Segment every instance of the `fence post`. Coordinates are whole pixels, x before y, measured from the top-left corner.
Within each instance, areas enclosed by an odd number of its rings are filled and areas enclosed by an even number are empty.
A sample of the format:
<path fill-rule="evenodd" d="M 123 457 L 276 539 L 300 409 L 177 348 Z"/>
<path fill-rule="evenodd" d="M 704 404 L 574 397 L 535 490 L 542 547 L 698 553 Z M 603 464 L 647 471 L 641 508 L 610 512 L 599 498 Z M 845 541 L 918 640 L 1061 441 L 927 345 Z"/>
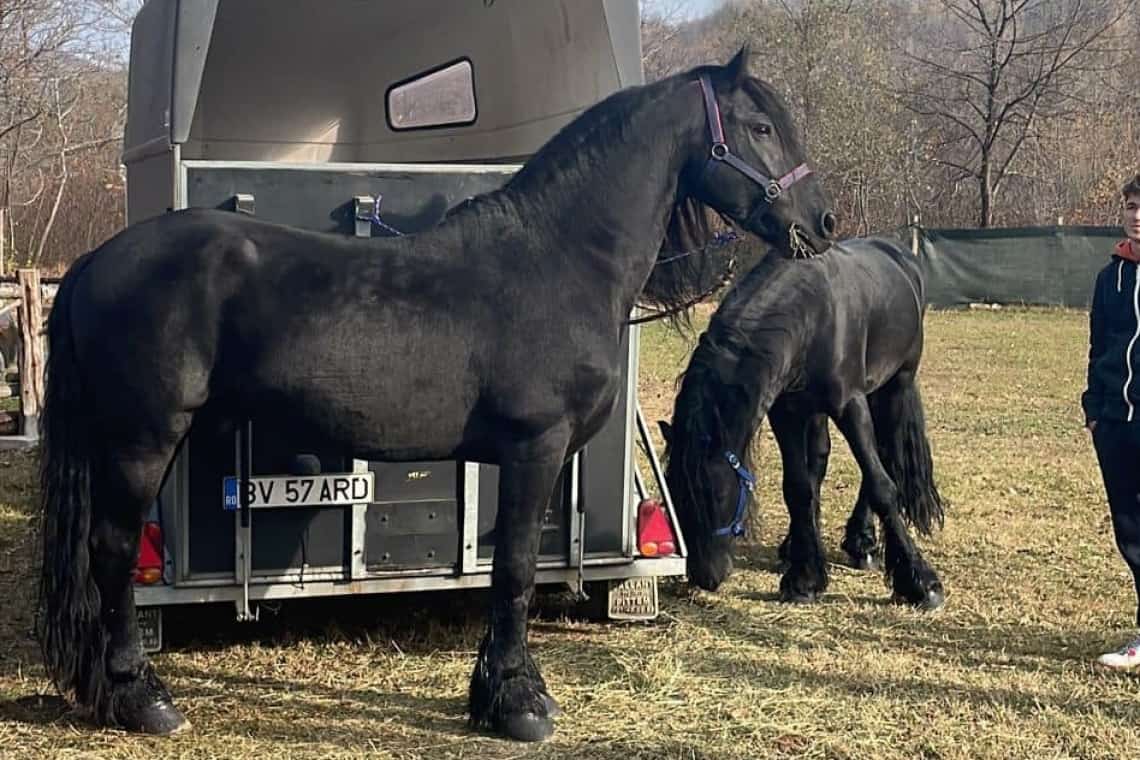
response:
<path fill-rule="evenodd" d="M 42 330 L 42 297 L 39 271 L 34 269 L 19 269 L 18 274 L 21 301 L 19 315 L 21 346 L 19 371 L 20 375 L 21 402 L 23 422 L 21 433 L 28 438 L 38 438 L 38 423 L 44 397 L 44 356 Z"/>
<path fill-rule="evenodd" d="M 915 257 L 919 255 L 919 215 L 914 215 L 911 226 L 911 245 L 912 253 Z"/>

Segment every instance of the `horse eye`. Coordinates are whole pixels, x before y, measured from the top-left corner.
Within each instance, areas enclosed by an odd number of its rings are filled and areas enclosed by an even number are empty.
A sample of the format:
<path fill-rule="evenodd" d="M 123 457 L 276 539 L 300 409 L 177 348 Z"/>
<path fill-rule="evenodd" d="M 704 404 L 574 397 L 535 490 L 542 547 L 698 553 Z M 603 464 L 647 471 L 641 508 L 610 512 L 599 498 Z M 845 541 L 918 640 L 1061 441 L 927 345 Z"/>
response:
<path fill-rule="evenodd" d="M 771 134 L 771 127 L 766 124 L 761 124 L 753 126 L 753 131 L 757 134 L 761 136 L 767 136 Z"/>

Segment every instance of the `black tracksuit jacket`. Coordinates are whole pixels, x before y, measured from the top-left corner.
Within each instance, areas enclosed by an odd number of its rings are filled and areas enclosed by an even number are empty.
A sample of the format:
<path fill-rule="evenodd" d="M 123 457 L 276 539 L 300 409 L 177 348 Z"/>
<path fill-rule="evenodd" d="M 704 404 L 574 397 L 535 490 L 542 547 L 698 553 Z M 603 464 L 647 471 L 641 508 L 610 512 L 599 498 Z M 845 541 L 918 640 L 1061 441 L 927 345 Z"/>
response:
<path fill-rule="evenodd" d="M 1112 420 L 1123 422 L 1140 422 L 1140 280 L 1137 263 L 1114 255 L 1110 263 L 1097 275 L 1090 319 L 1090 343 L 1087 388 L 1081 398 L 1086 421 Z"/>

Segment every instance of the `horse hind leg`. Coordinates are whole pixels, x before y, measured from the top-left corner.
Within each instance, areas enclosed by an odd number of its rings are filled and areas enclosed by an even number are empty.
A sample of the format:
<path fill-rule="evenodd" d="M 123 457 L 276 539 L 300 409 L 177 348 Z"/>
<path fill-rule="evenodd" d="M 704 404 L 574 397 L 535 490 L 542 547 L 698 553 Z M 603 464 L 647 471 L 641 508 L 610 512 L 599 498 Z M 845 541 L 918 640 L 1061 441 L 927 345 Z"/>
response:
<path fill-rule="evenodd" d="M 929 535 L 933 522 L 941 522 L 943 511 L 942 501 L 934 484 L 929 446 L 926 440 L 923 410 L 913 373 L 904 370 L 882 388 L 868 397 L 868 404 L 873 422 L 880 460 L 898 488 L 903 517 Z M 881 548 L 877 540 L 871 504 L 863 488 L 846 526 L 842 547 L 854 568 L 866 570 L 880 570 Z"/>
<path fill-rule="evenodd" d="M 91 570 L 101 603 L 100 615 L 106 636 L 105 671 L 109 686 L 99 704 L 94 705 L 96 716 L 101 722 L 136 732 L 161 735 L 175 733 L 188 727 L 189 723 L 175 705 L 171 695 L 142 651 L 136 617 L 132 574 L 137 556 L 143 517 L 157 495 L 178 443 L 178 436 L 171 435 L 165 442 L 156 444 L 122 446 L 111 449 L 104 468 L 94 479 L 94 505 L 91 532 Z"/>
<path fill-rule="evenodd" d="M 189 406 L 163 397 L 164 384 L 126 370 L 140 366 L 127 360 L 122 345 L 101 346 L 95 340 L 87 352 L 103 355 L 102 371 L 94 374 L 82 361 L 72 318 L 75 296 L 85 269 L 94 259 L 88 254 L 63 278 L 47 325 L 51 356 L 46 373 L 40 449 L 41 470 L 40 589 L 35 628 L 47 674 L 60 692 L 101 723 L 152 733 L 172 733 L 187 724 L 142 654 L 135 617 L 132 578 L 144 511 L 156 496 L 174 452 L 190 424 Z M 122 353 L 114 364 L 107 357 L 116 350 Z"/>
<path fill-rule="evenodd" d="M 880 561 L 881 549 L 878 543 L 870 501 L 861 487 L 854 509 L 846 524 L 844 536 L 841 547 L 846 554 L 852 567 L 862 570 L 879 570 L 882 566 Z"/>
<path fill-rule="evenodd" d="M 837 421 L 840 429 L 850 446 L 862 473 L 860 500 L 866 499 L 882 523 L 885 542 L 885 572 L 891 577 L 896 598 L 925 609 L 938 608 L 944 601 L 944 591 L 938 576 L 925 560 L 910 536 L 900 509 L 900 491 L 888 473 L 879 455 L 872 416 L 865 396 L 860 395 L 853 398 L 842 411 Z"/>
<path fill-rule="evenodd" d="M 841 543 L 841 548 L 847 556 L 851 566 L 857 569 L 870 571 L 883 569 L 880 561 L 881 549 L 878 543 L 871 502 L 861 486 L 852 512 L 845 526 L 844 537 Z M 879 415 L 876 395 L 872 394 L 867 400 L 877 432 Z"/>

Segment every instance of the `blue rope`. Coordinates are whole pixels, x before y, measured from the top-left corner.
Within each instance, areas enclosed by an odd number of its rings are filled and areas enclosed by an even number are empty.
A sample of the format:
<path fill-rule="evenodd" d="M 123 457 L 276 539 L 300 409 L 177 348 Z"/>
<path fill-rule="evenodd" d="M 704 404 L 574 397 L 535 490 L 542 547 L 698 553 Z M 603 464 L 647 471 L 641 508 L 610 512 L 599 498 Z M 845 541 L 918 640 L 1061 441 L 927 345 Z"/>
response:
<path fill-rule="evenodd" d="M 693 255 L 706 253 L 710 250 L 722 247 L 740 238 L 732 229 L 728 231 L 715 233 L 712 240 L 709 244 L 698 250 L 690 251 L 678 254 L 655 262 L 655 266 L 676 261 Z"/>
<path fill-rule="evenodd" d="M 396 236 L 403 236 L 404 233 L 389 225 L 382 220 L 380 216 L 380 208 L 383 196 L 378 193 L 374 200 L 372 213 L 369 218 L 370 222 L 391 233 Z"/>

